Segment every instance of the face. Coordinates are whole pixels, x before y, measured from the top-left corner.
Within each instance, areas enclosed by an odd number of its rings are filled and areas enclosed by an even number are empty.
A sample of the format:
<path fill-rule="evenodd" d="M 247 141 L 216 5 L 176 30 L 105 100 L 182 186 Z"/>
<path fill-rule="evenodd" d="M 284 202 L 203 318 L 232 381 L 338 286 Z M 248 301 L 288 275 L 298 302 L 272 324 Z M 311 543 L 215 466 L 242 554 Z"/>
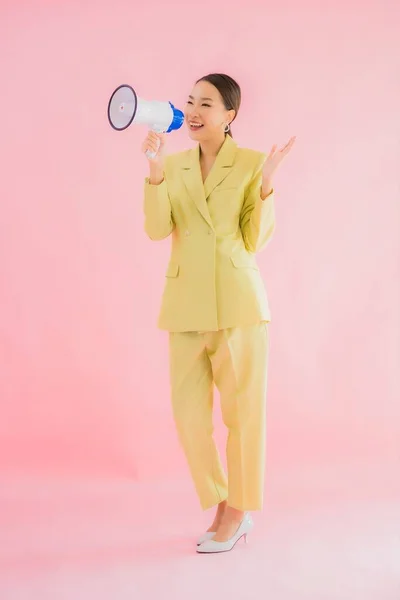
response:
<path fill-rule="evenodd" d="M 235 114 L 234 110 L 227 111 L 221 96 L 217 88 L 208 82 L 204 81 L 200 81 L 194 87 L 188 98 L 185 110 L 185 121 L 188 128 L 190 138 L 199 142 L 223 137 L 225 126 L 233 120 Z"/>

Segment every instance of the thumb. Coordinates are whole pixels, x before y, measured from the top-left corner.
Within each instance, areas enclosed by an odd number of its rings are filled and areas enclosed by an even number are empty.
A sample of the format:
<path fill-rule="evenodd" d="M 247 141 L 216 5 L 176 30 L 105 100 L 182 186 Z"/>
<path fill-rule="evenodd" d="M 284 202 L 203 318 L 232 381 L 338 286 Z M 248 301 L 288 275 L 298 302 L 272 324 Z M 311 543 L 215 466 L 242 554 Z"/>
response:
<path fill-rule="evenodd" d="M 277 149 L 277 144 L 274 144 L 271 149 L 270 154 L 269 152 L 268 158 L 271 158 L 275 153 Z"/>

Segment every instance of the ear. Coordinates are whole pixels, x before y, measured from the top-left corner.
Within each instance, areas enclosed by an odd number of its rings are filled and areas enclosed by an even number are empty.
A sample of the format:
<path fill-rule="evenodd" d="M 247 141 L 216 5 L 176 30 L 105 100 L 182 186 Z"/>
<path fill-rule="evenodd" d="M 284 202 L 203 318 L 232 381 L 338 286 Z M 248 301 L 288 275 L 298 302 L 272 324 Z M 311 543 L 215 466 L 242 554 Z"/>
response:
<path fill-rule="evenodd" d="M 227 114 L 226 122 L 230 124 L 231 124 L 234 119 L 236 115 L 236 111 L 233 109 L 232 109 L 228 111 Z"/>

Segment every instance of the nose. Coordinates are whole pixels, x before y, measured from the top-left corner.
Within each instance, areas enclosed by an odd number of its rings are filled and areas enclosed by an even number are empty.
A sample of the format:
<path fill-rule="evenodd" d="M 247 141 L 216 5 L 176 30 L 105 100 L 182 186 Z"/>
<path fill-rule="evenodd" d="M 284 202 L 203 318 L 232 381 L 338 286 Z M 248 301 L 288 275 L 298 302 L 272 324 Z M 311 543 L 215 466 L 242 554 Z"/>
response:
<path fill-rule="evenodd" d="M 198 117 L 198 112 L 196 108 L 191 106 L 189 110 L 187 110 L 187 117 L 191 118 L 195 118 Z"/>

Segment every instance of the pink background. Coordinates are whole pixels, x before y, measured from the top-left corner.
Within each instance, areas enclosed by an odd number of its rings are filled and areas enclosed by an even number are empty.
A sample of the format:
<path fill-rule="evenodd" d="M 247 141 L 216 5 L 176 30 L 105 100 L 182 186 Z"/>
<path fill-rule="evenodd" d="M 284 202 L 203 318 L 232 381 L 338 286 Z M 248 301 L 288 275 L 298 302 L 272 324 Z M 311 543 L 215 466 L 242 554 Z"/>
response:
<path fill-rule="evenodd" d="M 167 334 L 155 329 L 171 242 L 152 243 L 143 232 L 142 191 L 147 164 L 139 149 L 146 130 L 140 126 L 118 134 L 107 124 L 106 109 L 110 94 L 120 83 L 129 83 L 146 99 L 169 100 L 182 107 L 195 79 L 210 71 L 226 71 L 242 85 L 243 105 L 232 132 L 239 144 L 265 151 L 297 134 L 296 146 L 275 179 L 278 227 L 273 242 L 259 257 L 272 308 L 267 447 L 269 473 L 339 472 L 350 465 L 364 482 L 372 472 L 399 470 L 400 460 L 400 231 L 399 4 L 391 1 L 341 2 L 294 1 L 168 2 L 43 2 L 0 2 L 1 133 L 0 138 L 0 370 L 0 458 L 3 477 L 104 477 L 106 481 L 187 481 L 188 473 L 176 437 L 169 404 Z M 179 151 L 191 144 L 184 129 L 168 137 L 169 152 Z M 218 439 L 222 446 L 225 436 L 217 407 Z"/>

